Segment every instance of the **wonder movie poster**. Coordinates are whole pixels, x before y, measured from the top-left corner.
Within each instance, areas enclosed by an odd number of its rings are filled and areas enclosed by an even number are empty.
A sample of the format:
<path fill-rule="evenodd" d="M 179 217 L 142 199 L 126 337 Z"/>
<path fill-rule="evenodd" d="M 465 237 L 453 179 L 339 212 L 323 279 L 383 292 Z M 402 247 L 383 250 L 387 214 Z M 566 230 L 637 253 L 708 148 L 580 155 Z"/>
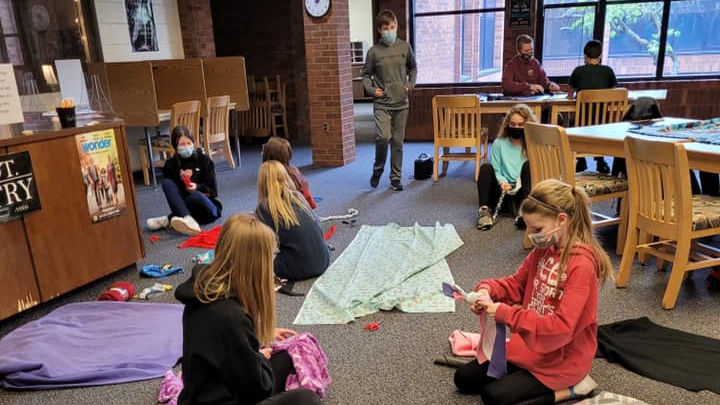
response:
<path fill-rule="evenodd" d="M 118 155 L 117 144 L 113 129 L 75 135 L 82 176 L 90 217 L 93 222 L 97 222 L 123 214 L 126 210 L 126 201 L 124 193 L 124 180 L 120 168 Z"/>

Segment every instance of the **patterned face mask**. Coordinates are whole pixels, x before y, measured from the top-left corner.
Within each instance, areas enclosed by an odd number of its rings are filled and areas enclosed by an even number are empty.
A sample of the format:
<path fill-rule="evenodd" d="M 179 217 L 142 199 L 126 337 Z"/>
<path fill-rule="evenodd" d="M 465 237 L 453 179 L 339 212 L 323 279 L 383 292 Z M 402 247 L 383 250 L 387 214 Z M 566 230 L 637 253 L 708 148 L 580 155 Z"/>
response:
<path fill-rule="evenodd" d="M 546 249 L 551 246 L 557 242 L 557 231 L 561 228 L 557 227 L 546 233 L 541 232 L 539 233 L 529 234 L 528 237 L 534 247 L 541 249 Z"/>

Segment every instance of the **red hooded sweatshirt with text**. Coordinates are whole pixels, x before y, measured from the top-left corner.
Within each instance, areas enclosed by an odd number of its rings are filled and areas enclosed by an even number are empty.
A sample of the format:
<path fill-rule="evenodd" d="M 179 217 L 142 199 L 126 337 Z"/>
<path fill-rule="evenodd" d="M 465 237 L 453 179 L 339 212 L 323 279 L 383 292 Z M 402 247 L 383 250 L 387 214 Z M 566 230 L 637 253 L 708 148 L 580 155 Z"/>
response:
<path fill-rule="evenodd" d="M 481 281 L 475 289 L 486 288 L 494 302 L 501 302 L 495 314 L 496 321 L 507 325 L 512 333 L 507 349 L 508 361 L 527 370 L 549 389 L 556 390 L 575 385 L 589 373 L 597 347 L 597 312 L 598 286 L 597 269 L 599 265 L 594 248 L 588 245 L 578 244 L 573 247 L 560 284 L 560 294 L 554 298 L 561 251 L 553 247 L 546 249 L 534 249 L 526 258 L 515 274 L 509 277 Z"/>

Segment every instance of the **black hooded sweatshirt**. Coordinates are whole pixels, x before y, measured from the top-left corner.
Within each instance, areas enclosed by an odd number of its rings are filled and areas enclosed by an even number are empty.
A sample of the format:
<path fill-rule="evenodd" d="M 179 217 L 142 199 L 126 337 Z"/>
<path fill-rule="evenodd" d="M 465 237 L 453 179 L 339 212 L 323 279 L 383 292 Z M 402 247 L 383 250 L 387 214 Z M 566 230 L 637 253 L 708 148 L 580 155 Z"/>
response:
<path fill-rule="evenodd" d="M 180 171 L 190 169 L 193 173 L 190 179 L 197 185 L 197 191 L 201 192 L 209 197 L 213 204 L 217 206 L 219 211 L 222 209 L 222 205 L 217 199 L 217 189 L 215 168 L 212 160 L 199 149 L 195 149 L 191 156 L 187 158 L 180 157 L 177 153 L 172 157 L 166 161 L 162 171 L 164 178 L 170 179 L 177 184 L 184 196 L 187 196 L 186 186 L 183 182 L 180 176 Z"/>
<path fill-rule="evenodd" d="M 272 395 L 274 380 L 273 372 L 270 363 L 259 351 L 259 343 L 254 328 L 253 320 L 245 312 L 237 299 L 221 299 L 205 305 L 196 299 L 193 290 L 195 276 L 203 266 L 194 266 L 192 276 L 178 287 L 174 296 L 185 305 L 183 316 L 183 348 L 182 367 L 184 386 L 178 401 L 179 405 L 201 404 L 230 405 L 254 404 Z"/>

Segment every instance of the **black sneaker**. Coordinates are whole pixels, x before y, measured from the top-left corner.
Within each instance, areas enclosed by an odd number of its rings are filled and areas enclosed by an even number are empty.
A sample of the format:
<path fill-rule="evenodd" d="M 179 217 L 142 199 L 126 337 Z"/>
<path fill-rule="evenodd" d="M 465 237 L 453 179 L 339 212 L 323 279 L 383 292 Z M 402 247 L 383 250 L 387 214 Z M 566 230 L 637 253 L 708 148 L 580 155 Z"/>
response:
<path fill-rule="evenodd" d="M 611 170 L 610 169 L 610 168 L 607 164 L 604 159 L 601 158 L 596 160 L 596 168 L 599 173 L 605 174 L 609 174 Z"/>
<path fill-rule="evenodd" d="M 374 173 L 371 178 L 370 181 L 370 185 L 372 188 L 376 188 L 378 186 L 381 175 L 382 174 L 376 174 Z"/>
<path fill-rule="evenodd" d="M 517 229 L 524 230 L 526 229 L 526 225 L 523 218 L 521 218 L 523 217 L 518 215 L 515 219 L 515 222 L 514 222 Z"/>
<path fill-rule="evenodd" d="M 402 191 L 404 188 L 400 180 L 392 180 L 391 183 L 391 188 L 395 191 Z"/>

